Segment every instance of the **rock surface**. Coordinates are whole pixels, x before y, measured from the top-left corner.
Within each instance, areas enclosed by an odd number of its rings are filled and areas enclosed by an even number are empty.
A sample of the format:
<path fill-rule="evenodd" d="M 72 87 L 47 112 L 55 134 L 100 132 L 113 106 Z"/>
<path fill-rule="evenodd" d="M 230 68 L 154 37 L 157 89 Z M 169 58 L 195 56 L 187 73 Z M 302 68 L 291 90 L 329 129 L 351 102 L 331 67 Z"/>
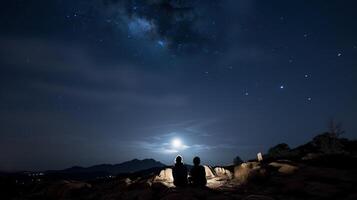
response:
<path fill-rule="evenodd" d="M 77 199 L 86 200 L 165 200 L 173 199 L 186 200 L 198 200 L 202 199 L 211 200 L 241 199 L 242 200 L 277 200 L 281 199 L 298 200 L 336 199 L 347 200 L 356 199 L 357 193 L 357 169 L 343 169 L 325 168 L 312 166 L 301 163 L 294 163 L 285 160 L 283 161 L 278 160 L 269 163 L 247 162 L 235 167 L 234 174 L 225 168 L 217 166 L 211 174 L 215 175 L 208 179 L 208 183 L 206 188 L 194 188 L 189 186 L 184 188 L 177 188 L 166 183 L 171 180 L 171 169 L 167 168 L 162 170 L 156 174 L 144 177 L 122 177 L 85 182 L 81 181 L 67 181 L 69 180 L 40 183 L 17 188 L 18 189 L 13 196 L 1 196 L 1 199 L 48 199 L 73 200 Z M 232 173 L 232 179 L 228 178 L 228 173 Z"/>

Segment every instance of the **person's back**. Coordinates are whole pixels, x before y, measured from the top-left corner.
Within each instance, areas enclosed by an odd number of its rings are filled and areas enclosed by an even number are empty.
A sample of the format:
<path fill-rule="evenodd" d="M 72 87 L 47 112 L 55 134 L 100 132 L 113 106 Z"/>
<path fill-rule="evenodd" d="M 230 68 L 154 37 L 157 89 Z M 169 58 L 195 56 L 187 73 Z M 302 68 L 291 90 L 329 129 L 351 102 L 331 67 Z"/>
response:
<path fill-rule="evenodd" d="M 195 157 L 193 161 L 194 163 L 194 165 L 190 172 L 191 177 L 190 179 L 193 186 L 195 186 L 204 187 L 207 183 L 205 170 L 204 166 L 200 165 L 200 161 L 199 157 Z"/>
<path fill-rule="evenodd" d="M 177 156 L 175 165 L 172 170 L 172 173 L 174 181 L 174 185 L 177 186 L 186 186 L 187 184 L 187 176 L 188 174 L 186 166 L 182 163 L 182 158 L 181 156 Z"/>

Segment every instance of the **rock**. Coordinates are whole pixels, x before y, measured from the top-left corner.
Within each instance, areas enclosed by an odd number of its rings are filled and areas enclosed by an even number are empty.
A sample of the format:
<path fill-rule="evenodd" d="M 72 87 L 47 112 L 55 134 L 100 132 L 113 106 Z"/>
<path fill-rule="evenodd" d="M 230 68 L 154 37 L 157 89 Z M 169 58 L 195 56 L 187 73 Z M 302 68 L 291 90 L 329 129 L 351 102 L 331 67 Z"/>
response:
<path fill-rule="evenodd" d="M 154 181 L 158 181 L 163 182 L 171 183 L 173 182 L 172 169 L 170 168 L 166 168 L 162 170 L 161 170 L 159 174 L 159 175 L 154 178 Z"/>
<path fill-rule="evenodd" d="M 232 172 L 222 167 L 218 167 L 214 168 L 215 173 L 218 177 L 232 179 L 233 175 Z"/>
<path fill-rule="evenodd" d="M 267 176 L 267 172 L 266 169 L 262 168 L 258 162 L 247 162 L 240 165 L 241 166 L 236 166 L 234 169 L 234 178 L 240 182 L 241 183 L 246 183 L 249 181 L 255 180 L 259 179 L 264 178 Z"/>
<path fill-rule="evenodd" d="M 296 166 L 294 166 L 290 164 L 275 162 L 273 162 L 268 165 L 270 166 L 274 166 L 272 167 L 278 168 L 278 172 L 282 173 L 283 174 L 291 174 L 297 171 L 298 169 L 298 167 Z"/>
<path fill-rule="evenodd" d="M 215 176 L 213 171 L 211 167 L 206 165 L 204 165 L 206 176 L 207 179 L 214 178 Z"/>

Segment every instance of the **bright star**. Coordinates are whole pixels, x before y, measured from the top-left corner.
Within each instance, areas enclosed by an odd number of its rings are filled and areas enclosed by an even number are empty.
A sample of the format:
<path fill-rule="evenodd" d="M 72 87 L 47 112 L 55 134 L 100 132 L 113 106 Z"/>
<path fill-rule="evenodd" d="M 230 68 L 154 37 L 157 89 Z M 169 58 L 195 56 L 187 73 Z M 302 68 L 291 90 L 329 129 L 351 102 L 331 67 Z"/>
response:
<path fill-rule="evenodd" d="M 280 89 L 284 89 L 284 85 L 282 85 L 281 84 Z"/>

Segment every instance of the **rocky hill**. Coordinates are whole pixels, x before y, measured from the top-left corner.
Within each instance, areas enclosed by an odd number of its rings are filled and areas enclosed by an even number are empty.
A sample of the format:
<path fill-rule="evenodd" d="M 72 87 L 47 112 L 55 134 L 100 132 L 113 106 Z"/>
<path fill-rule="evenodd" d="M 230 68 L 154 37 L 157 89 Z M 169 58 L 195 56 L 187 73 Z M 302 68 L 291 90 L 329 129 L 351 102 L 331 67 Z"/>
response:
<path fill-rule="evenodd" d="M 153 159 L 144 159 L 142 160 L 135 159 L 118 164 L 106 164 L 96 165 L 89 167 L 83 167 L 75 166 L 67 169 L 61 170 L 55 170 L 43 172 L 48 176 L 51 176 L 53 179 L 58 178 L 62 178 L 64 177 L 68 179 L 82 180 L 86 180 L 95 178 L 99 177 L 114 176 L 121 174 L 126 174 L 140 171 L 153 168 L 160 168 L 166 166 L 162 163 Z"/>
<path fill-rule="evenodd" d="M 176 199 L 183 200 L 187 199 L 191 200 L 200 199 L 212 200 L 221 199 L 264 200 L 308 200 L 327 199 L 352 200 L 357 199 L 357 168 L 353 167 L 356 159 L 356 151 L 355 141 L 333 137 L 327 134 L 323 134 L 314 138 L 311 142 L 293 149 L 283 144 L 271 148 L 261 161 L 253 160 L 234 166 L 227 166 L 215 167 L 205 166 L 207 182 L 207 187 L 203 188 L 188 187 L 184 188 L 176 188 L 173 183 L 171 167 L 161 166 L 132 173 L 98 178 L 87 181 L 77 181 L 70 179 L 57 180 L 42 178 L 41 180 L 24 183 L 14 182 L 14 179 L 2 179 L 1 186 L 1 199 L 53 199 L 110 200 L 114 199 L 125 200 L 133 199 L 146 200 L 154 200 L 159 199 L 163 200 Z M 74 168 L 65 170 L 71 172 L 85 170 L 82 168 Z M 107 165 L 90 168 L 94 169 L 107 169 Z"/>

